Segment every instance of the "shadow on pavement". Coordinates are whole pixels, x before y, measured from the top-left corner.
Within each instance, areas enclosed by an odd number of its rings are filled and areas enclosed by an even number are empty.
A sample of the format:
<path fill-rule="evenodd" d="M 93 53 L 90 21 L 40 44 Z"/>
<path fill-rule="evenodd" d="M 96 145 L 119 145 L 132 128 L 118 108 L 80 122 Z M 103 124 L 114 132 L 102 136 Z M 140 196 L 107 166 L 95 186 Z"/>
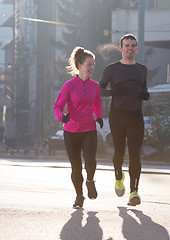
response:
<path fill-rule="evenodd" d="M 123 222 L 122 231 L 124 238 L 128 240 L 137 240 L 135 239 L 142 240 L 152 240 L 150 239 L 159 240 L 170 240 L 168 233 L 164 227 L 152 221 L 152 219 L 141 211 L 133 209 L 128 209 L 125 207 L 118 207 L 119 211 L 119 216 L 123 218 Z"/>
<path fill-rule="evenodd" d="M 60 235 L 60 239 L 65 240 L 94 240 L 94 239 L 98 240 L 102 240 L 103 232 L 100 226 L 99 225 L 99 220 L 96 216 L 97 212 L 91 212 L 93 211 L 87 212 L 87 218 L 85 218 L 85 214 L 84 214 L 82 209 L 79 209 L 71 214 L 71 217 L 68 222 L 64 225 Z"/>

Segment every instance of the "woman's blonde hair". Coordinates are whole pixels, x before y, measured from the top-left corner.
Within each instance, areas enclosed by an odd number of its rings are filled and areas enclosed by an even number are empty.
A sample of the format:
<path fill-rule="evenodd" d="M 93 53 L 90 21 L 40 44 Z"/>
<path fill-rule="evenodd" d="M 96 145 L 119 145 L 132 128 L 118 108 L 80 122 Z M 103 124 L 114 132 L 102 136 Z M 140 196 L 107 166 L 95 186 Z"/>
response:
<path fill-rule="evenodd" d="M 69 66 L 66 67 L 69 74 L 73 76 L 77 75 L 79 73 L 78 64 L 78 63 L 83 64 L 87 57 L 93 57 L 91 58 L 95 59 L 95 55 L 90 51 L 78 46 L 79 47 L 75 47 L 72 52 L 69 59 Z"/>

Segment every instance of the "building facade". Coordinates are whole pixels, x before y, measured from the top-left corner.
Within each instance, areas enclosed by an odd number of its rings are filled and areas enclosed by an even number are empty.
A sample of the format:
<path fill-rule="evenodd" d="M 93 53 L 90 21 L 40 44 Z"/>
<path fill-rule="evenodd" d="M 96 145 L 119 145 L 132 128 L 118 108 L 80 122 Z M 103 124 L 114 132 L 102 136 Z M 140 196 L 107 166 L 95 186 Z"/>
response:
<path fill-rule="evenodd" d="M 8 136 L 13 138 L 13 142 L 12 146 L 19 148 L 21 148 L 38 145 L 36 146 L 42 145 L 42 139 L 51 133 L 53 124 L 53 111 L 52 107 L 54 102 L 54 84 L 55 80 L 54 75 L 55 53 L 55 46 L 53 45 L 56 35 L 56 28 L 54 24 L 50 24 L 50 21 L 56 22 L 56 13 L 55 0 L 50 0 L 47 2 L 44 0 L 26 0 L 22 1 L 18 0 L 4 0 L 3 4 L 11 4 L 13 7 L 13 15 L 3 23 L 4 26 L 13 28 L 13 39 L 10 41 L 14 43 L 8 48 L 7 44 L 4 48 L 5 54 L 8 57 L 11 50 L 14 54 L 10 58 L 11 62 L 10 64 L 12 73 L 11 78 L 15 84 L 13 90 L 14 96 L 14 101 L 13 136 Z M 7 64 L 8 60 L 5 56 L 5 64 Z"/>

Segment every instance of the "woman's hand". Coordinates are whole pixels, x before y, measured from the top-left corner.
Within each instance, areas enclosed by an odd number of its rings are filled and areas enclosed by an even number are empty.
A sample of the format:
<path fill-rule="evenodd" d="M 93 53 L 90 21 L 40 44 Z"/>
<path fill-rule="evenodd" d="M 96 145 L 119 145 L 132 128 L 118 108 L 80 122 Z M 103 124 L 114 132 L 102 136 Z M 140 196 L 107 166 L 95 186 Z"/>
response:
<path fill-rule="evenodd" d="M 99 123 L 101 129 L 103 126 L 103 119 L 99 118 L 97 118 L 96 121 L 97 122 Z"/>
<path fill-rule="evenodd" d="M 62 119 L 63 124 L 64 123 L 67 123 L 70 119 L 69 115 L 71 114 L 69 113 L 67 114 L 65 114 Z"/>

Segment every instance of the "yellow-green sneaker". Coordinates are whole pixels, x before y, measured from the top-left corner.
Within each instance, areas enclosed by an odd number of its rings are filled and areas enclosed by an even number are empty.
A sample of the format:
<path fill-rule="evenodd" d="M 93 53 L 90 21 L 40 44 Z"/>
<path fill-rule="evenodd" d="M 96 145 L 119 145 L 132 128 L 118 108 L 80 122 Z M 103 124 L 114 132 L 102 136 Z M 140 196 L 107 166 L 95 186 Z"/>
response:
<path fill-rule="evenodd" d="M 122 173 L 122 179 L 120 180 L 115 179 L 115 191 L 118 197 L 122 197 L 125 193 L 125 188 L 123 183 L 125 178 L 125 176 L 123 172 Z"/>
<path fill-rule="evenodd" d="M 139 205 L 141 203 L 141 199 L 140 196 L 139 196 L 137 191 L 135 191 L 131 193 L 129 199 L 128 205 L 133 206 Z"/>

